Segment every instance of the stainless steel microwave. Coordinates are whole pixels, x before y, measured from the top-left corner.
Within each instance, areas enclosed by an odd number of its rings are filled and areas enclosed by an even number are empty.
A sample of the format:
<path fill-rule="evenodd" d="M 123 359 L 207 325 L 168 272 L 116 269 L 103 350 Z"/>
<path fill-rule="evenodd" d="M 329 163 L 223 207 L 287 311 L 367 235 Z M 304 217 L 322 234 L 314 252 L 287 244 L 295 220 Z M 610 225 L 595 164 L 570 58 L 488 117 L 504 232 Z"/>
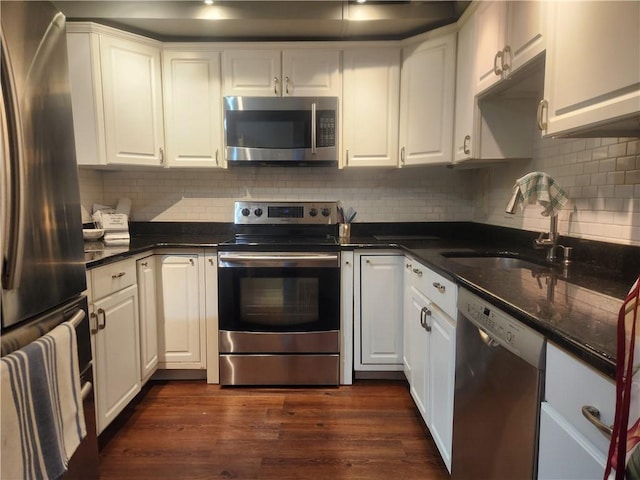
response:
<path fill-rule="evenodd" d="M 255 165 L 259 164 L 280 165 L 309 165 L 313 166 L 330 165 L 337 165 L 338 155 L 337 137 L 338 97 L 252 97 L 226 96 L 224 100 L 224 132 L 226 157 L 229 165 Z"/>

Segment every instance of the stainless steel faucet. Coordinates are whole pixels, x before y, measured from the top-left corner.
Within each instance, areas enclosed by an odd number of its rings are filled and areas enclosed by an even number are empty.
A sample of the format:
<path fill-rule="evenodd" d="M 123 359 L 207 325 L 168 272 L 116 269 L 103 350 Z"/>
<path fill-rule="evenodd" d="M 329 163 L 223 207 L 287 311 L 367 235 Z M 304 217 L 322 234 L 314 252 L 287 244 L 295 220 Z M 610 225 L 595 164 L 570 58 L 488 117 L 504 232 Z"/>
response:
<path fill-rule="evenodd" d="M 539 237 L 534 242 L 534 249 L 542 249 L 547 248 L 547 262 L 554 262 L 556 259 L 556 252 L 558 237 L 558 220 L 557 215 L 550 216 L 550 229 L 546 238 L 544 237 L 545 233 L 541 233 Z"/>

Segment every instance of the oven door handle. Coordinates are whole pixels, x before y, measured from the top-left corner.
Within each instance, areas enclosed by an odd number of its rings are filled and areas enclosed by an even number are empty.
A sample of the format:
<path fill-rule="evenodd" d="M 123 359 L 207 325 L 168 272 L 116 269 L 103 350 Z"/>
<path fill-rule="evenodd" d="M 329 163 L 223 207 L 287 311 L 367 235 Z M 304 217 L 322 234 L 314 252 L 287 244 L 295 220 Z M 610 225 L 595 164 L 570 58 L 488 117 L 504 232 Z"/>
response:
<path fill-rule="evenodd" d="M 229 267 L 276 267 L 280 268 L 287 267 L 339 267 L 339 255 L 336 253 L 271 253 L 267 254 L 259 253 L 242 253 L 218 252 L 218 266 L 222 268 Z"/>

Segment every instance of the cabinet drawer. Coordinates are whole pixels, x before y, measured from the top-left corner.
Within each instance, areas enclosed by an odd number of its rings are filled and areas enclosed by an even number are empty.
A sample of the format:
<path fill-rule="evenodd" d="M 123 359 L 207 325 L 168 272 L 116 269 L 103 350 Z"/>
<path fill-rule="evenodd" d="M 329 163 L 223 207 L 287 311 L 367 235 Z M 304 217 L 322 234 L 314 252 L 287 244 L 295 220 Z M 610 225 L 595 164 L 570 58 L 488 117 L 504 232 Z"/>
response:
<path fill-rule="evenodd" d="M 426 293 L 428 298 L 449 316 L 455 319 L 457 308 L 456 304 L 457 300 L 457 287 L 454 283 L 440 275 L 432 271 L 428 277 L 427 289 Z"/>
<path fill-rule="evenodd" d="M 582 407 L 586 405 L 595 407 L 600 413 L 601 422 L 609 426 L 613 424 L 615 411 L 615 383 L 576 358 L 568 354 L 553 344 L 548 343 L 547 350 L 547 368 L 545 386 L 546 401 L 581 434 L 587 439 L 602 453 L 606 455 L 609 447 L 609 440 L 591 423 L 582 415 Z"/>
<path fill-rule="evenodd" d="M 136 283 L 136 267 L 134 259 L 125 260 L 95 268 L 91 270 L 92 282 L 92 297 L 93 301 L 97 300 L 117 291 Z"/>

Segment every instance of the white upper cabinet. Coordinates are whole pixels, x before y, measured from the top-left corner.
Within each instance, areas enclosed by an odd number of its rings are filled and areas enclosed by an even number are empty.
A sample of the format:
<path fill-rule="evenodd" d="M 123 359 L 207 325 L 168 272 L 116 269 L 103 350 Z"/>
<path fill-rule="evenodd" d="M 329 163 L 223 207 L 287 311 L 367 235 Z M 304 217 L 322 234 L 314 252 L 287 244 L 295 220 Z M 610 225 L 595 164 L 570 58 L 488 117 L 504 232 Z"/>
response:
<path fill-rule="evenodd" d="M 545 2 L 537 1 L 515 1 L 511 2 L 497 1 L 480 2 L 474 15 L 476 24 L 475 49 L 475 93 L 481 93 L 498 82 L 509 77 L 512 73 L 544 51 L 545 45 L 543 31 L 545 27 Z"/>
<path fill-rule="evenodd" d="M 159 43 L 145 38 L 119 32 L 106 27 L 80 23 L 68 25 L 68 34 L 71 89 L 78 164 L 84 165 L 107 165 L 111 164 L 161 166 L 164 160 L 164 141 L 160 55 Z"/>
<path fill-rule="evenodd" d="M 474 53 L 475 17 L 471 15 L 458 31 L 456 64 L 457 62 L 455 105 L 454 142 L 453 149 L 454 163 L 465 161 L 477 154 L 473 143 L 477 141 L 474 129 L 474 115 L 476 110 L 475 91 L 473 83 L 474 59 Z"/>
<path fill-rule="evenodd" d="M 400 77 L 400 49 L 392 48 L 356 48 L 343 51 L 343 165 L 347 167 L 370 166 L 397 166 Z"/>
<path fill-rule="evenodd" d="M 597 2 L 555 2 L 549 5 L 549 39 L 546 57 L 544 95 L 546 103 L 541 114 L 540 129 L 547 135 L 569 134 L 589 130 L 603 136 L 640 136 L 640 125 L 637 120 L 640 110 L 640 1 Z"/>
<path fill-rule="evenodd" d="M 222 112 L 220 70 L 220 52 L 210 50 L 184 51 L 164 50 L 163 55 L 163 76 L 167 165 L 171 167 L 223 167 L 222 142 Z"/>
<path fill-rule="evenodd" d="M 248 96 L 340 96 L 339 50 L 307 49 L 278 50 L 270 49 L 230 50 L 223 52 L 223 95 Z"/>
<path fill-rule="evenodd" d="M 454 106 L 456 37 L 455 32 L 427 40 L 415 46 L 405 48 L 401 76 L 400 139 L 400 166 L 452 163 L 453 116 Z"/>

